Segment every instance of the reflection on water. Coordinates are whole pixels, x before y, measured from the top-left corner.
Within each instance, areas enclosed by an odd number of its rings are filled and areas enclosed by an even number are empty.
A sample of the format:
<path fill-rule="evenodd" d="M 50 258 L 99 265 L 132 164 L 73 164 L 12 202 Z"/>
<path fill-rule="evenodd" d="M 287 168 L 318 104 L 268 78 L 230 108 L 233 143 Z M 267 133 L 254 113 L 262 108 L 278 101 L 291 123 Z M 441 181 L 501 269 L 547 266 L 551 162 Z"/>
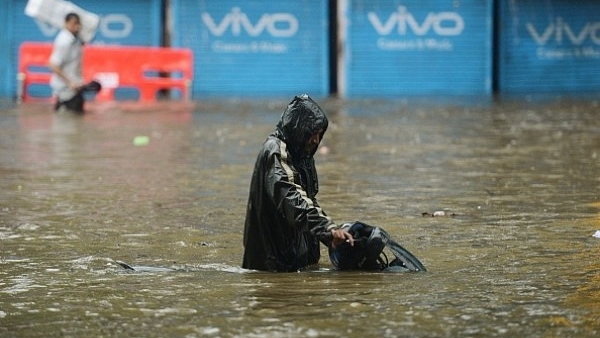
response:
<path fill-rule="evenodd" d="M 332 121 L 316 159 L 321 181 L 320 204 L 338 222 L 360 220 L 383 227 L 427 266 L 428 273 L 344 273 L 333 271 L 324 253 L 318 270 L 286 274 L 259 273 L 240 269 L 243 220 L 250 175 L 259 146 L 273 129 L 287 101 L 260 101 L 205 102 L 189 105 L 163 103 L 156 105 L 120 104 L 92 106 L 91 113 L 81 118 L 55 116 L 43 105 L 25 105 L 0 111 L 0 336 L 80 336 L 199 337 L 346 336 L 350 337 L 561 336 L 596 337 L 600 330 L 600 240 L 590 237 L 600 226 L 598 191 L 600 187 L 600 108 L 594 99 L 531 100 L 519 99 L 501 102 L 379 101 L 322 101 Z M 157 271 L 127 271 L 115 262 L 123 261 L 133 265 L 169 268 Z M 136 136 L 148 137 L 148 144 L 134 145 Z M 444 211 L 446 215 L 431 217 L 435 211 Z"/>

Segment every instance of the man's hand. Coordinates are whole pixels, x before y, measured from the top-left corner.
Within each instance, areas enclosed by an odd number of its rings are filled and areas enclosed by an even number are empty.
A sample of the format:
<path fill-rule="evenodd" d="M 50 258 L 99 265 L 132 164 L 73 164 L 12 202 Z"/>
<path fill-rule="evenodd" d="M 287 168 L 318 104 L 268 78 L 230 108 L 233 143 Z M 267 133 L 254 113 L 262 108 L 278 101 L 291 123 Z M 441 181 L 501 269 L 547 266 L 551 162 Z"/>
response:
<path fill-rule="evenodd" d="M 82 84 L 74 82 L 68 82 L 68 86 L 73 90 L 78 91 L 81 89 L 82 85 Z"/>
<path fill-rule="evenodd" d="M 50 63 L 48 65 L 52 72 L 56 73 L 64 82 L 69 88 L 73 90 L 78 91 L 80 90 L 83 84 L 82 83 L 74 82 L 70 81 L 70 80 L 63 71 L 61 67 L 57 65 Z"/>
<path fill-rule="evenodd" d="M 348 232 L 346 230 L 340 229 L 332 229 L 331 232 L 333 237 L 332 244 L 333 248 L 335 248 L 339 245 L 347 241 L 352 247 L 354 244 L 354 239 L 352 235 Z"/>

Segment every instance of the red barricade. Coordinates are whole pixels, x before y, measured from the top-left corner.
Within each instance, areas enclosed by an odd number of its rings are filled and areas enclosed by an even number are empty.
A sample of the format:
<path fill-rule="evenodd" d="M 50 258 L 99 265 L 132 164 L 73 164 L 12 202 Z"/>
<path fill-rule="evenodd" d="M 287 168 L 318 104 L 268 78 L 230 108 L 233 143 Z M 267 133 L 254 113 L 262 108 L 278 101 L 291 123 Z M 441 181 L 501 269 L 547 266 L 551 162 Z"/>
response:
<path fill-rule="evenodd" d="M 159 47 L 105 46 L 97 46 L 89 45 L 84 47 L 82 64 L 84 81 L 98 80 L 104 86 L 95 99 L 99 101 L 110 101 L 115 99 L 115 91 L 120 88 L 130 88 L 139 91 L 139 100 L 147 102 L 156 100 L 159 93 L 164 90 L 170 91 L 177 90 L 185 101 L 190 98 L 190 88 L 193 75 L 193 55 L 190 49 L 163 48 Z M 51 74 L 47 66 L 52 49 L 52 44 L 27 42 L 20 45 L 19 68 L 20 93 L 24 101 L 34 100 L 27 89 L 32 85 L 48 85 Z"/>

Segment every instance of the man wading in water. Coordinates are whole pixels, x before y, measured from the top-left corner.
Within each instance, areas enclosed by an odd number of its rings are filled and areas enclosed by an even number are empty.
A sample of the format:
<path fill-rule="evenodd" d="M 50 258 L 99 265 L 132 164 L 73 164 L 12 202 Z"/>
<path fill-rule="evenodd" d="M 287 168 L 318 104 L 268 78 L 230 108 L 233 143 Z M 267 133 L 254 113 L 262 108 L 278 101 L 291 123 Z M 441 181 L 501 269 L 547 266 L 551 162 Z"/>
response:
<path fill-rule="evenodd" d="M 65 23 L 63 28 L 56 37 L 54 42 L 53 49 L 49 62 L 49 67 L 52 71 L 50 83 L 54 96 L 56 97 L 55 110 L 60 113 L 67 112 L 78 114 L 83 114 L 84 110 L 84 99 L 83 92 L 97 92 L 101 90 L 100 82 L 94 81 L 84 85 L 82 75 L 82 69 L 83 41 L 78 37 L 81 30 L 81 23 L 79 15 L 75 13 L 68 13 L 65 18 Z"/>
<path fill-rule="evenodd" d="M 244 231 L 244 255 L 242 267 L 248 269 L 283 272 L 292 272 L 317 263 L 320 257 L 319 241 L 328 246 L 334 247 L 347 241 L 353 246 L 353 236 L 333 223 L 320 207 L 315 197 L 318 192 L 318 179 L 313 157 L 328 126 L 328 121 L 323 111 L 308 95 L 304 94 L 293 99 L 284 112 L 274 132 L 268 136 L 257 157 L 250 187 Z"/>

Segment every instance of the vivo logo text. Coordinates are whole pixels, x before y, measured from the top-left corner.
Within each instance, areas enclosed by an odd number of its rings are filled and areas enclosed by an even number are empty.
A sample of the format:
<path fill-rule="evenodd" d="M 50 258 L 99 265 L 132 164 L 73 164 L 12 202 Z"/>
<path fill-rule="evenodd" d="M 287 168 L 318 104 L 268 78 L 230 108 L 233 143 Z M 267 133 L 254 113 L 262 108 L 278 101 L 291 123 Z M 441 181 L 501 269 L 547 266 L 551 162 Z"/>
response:
<path fill-rule="evenodd" d="M 134 28 L 134 24 L 131 18 L 125 14 L 113 13 L 115 14 L 108 14 L 102 17 L 101 18 L 98 28 L 98 33 L 97 35 L 105 38 L 118 39 L 126 38 L 130 36 Z M 36 22 L 43 35 L 48 37 L 56 35 L 59 29 L 47 23 L 36 20 Z"/>
<path fill-rule="evenodd" d="M 133 30 L 133 23 L 130 17 L 124 14 L 110 14 L 103 16 L 99 26 L 99 30 L 104 37 L 109 38 L 115 38 L 113 39 L 124 38 L 130 36 Z"/>
<path fill-rule="evenodd" d="M 600 22 L 596 22 L 592 23 L 588 22 L 577 32 L 566 22 L 561 17 L 557 17 L 555 21 L 549 23 L 547 27 L 543 31 L 539 32 L 532 23 L 527 23 L 526 27 L 529 33 L 538 45 L 545 46 L 549 41 L 554 40 L 558 44 L 562 44 L 564 40 L 568 40 L 572 45 L 579 46 L 583 44 L 588 38 L 595 44 L 600 44 Z"/>
<path fill-rule="evenodd" d="M 465 25 L 463 18 L 457 12 L 429 12 L 423 21 L 419 22 L 407 9 L 405 6 L 399 6 L 397 11 L 392 13 L 385 21 L 382 21 L 375 12 L 368 12 L 368 18 L 376 32 L 380 35 L 389 35 L 396 29 L 399 35 L 406 35 L 409 31 L 418 36 L 423 36 L 432 31 L 434 33 L 439 36 L 455 36 L 459 35 L 463 32 Z"/>
<path fill-rule="evenodd" d="M 231 11 L 225 15 L 221 21 L 217 23 L 209 13 L 204 12 L 201 16 L 203 22 L 214 36 L 223 36 L 230 28 L 232 36 L 239 36 L 244 32 L 250 36 L 257 37 L 266 32 L 273 37 L 289 37 L 294 36 L 297 32 L 299 27 L 299 23 L 296 17 L 289 13 L 265 13 L 254 24 L 243 11 L 238 7 L 233 7 Z"/>

